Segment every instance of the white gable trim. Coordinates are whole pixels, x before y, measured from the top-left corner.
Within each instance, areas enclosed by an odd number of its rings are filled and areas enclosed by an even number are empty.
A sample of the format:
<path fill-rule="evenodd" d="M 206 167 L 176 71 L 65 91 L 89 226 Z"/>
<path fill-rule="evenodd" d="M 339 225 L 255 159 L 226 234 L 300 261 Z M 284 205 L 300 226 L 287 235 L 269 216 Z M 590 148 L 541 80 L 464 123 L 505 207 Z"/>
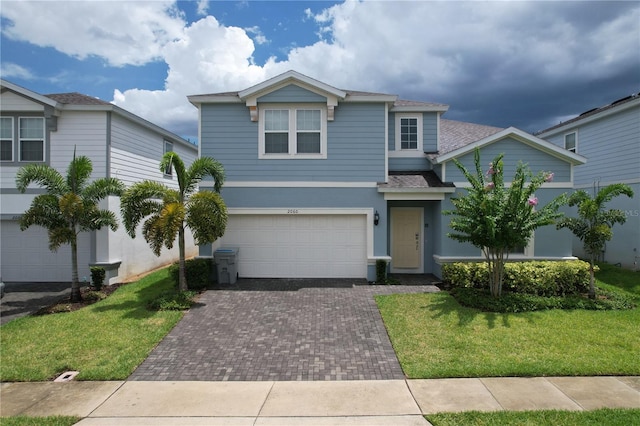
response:
<path fill-rule="evenodd" d="M 546 141 L 514 127 L 510 127 L 497 133 L 443 155 L 439 156 L 434 159 L 434 164 L 440 164 L 471 152 L 477 148 L 481 148 L 499 141 L 508 137 L 511 137 L 521 142 L 575 165 L 586 163 L 586 158 L 582 156 L 566 150 Z"/>
<path fill-rule="evenodd" d="M 317 93 L 329 94 L 335 97 L 343 99 L 346 97 L 347 93 L 341 90 L 311 78 L 292 70 L 284 73 L 256 85 L 239 92 L 238 95 L 241 99 L 246 99 L 261 96 L 289 84 L 296 83 L 302 87 Z"/>

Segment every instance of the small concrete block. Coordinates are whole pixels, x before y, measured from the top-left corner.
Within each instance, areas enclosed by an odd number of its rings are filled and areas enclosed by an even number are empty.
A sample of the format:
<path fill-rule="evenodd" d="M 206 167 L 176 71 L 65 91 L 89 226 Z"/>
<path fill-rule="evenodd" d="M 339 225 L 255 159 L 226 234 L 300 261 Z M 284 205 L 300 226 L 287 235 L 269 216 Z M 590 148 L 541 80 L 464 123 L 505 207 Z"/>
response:
<path fill-rule="evenodd" d="M 622 376 L 616 378 L 621 381 L 637 391 L 640 392 L 640 376 Z"/>
<path fill-rule="evenodd" d="M 485 385 L 503 408 L 510 411 L 539 410 L 551 409 L 577 411 L 582 408 L 545 378 L 512 378 L 486 378 L 480 379 Z"/>
<path fill-rule="evenodd" d="M 57 383 L 62 382 L 68 382 L 73 380 L 79 373 L 79 371 L 69 371 L 62 374 L 53 381 Z"/>
<path fill-rule="evenodd" d="M 255 424 L 255 417 L 134 417 L 100 418 L 90 417 L 82 420 L 73 426 L 146 426 L 150 425 L 159 426 L 252 426 Z"/>
<path fill-rule="evenodd" d="M 483 411 L 493 411 L 502 410 L 501 406 L 485 386 L 479 379 L 471 378 L 463 378 L 459 379 L 445 379 L 411 380 L 407 381 L 412 394 L 420 407 L 423 414 L 430 414 L 444 412 Z"/>
<path fill-rule="evenodd" d="M 30 416 L 72 415 L 86 417 L 121 386 L 123 382 L 72 382 L 60 383 L 48 382 L 26 383 L 14 383 L 10 386 L 2 388 L 1 416 L 7 416 L 23 415 Z"/>
<path fill-rule="evenodd" d="M 339 417 L 259 417 L 254 426 L 428 426 L 432 425 L 421 415 L 406 415 L 404 416 L 361 416 Z"/>
<path fill-rule="evenodd" d="M 240 417 L 253 417 L 257 416 L 274 382 L 207 382 L 185 381 L 183 382 L 127 382 L 107 401 L 91 414 L 91 417 Z"/>
<path fill-rule="evenodd" d="M 608 407 L 609 408 L 640 408 L 640 392 L 614 377 L 555 377 L 547 379 L 586 410 L 591 410 Z"/>
<path fill-rule="evenodd" d="M 334 381 L 290 382 L 276 382 L 263 407 L 260 416 L 273 417 L 295 417 L 390 416 L 421 414 L 419 408 L 413 399 L 404 380 L 380 380 L 378 381 L 346 381 L 338 382 Z"/>

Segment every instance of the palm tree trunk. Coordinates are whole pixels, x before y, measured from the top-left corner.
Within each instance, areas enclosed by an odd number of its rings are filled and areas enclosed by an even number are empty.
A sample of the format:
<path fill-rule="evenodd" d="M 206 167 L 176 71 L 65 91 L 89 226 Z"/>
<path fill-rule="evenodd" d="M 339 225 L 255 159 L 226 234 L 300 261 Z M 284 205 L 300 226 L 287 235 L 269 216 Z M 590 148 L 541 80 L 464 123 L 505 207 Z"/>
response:
<path fill-rule="evenodd" d="M 79 283 L 78 272 L 77 247 L 77 234 L 74 234 L 71 241 L 72 267 L 72 280 L 70 300 L 72 302 L 78 302 L 82 300 Z"/>
<path fill-rule="evenodd" d="M 588 294 L 590 299 L 595 299 L 595 271 L 594 258 L 595 257 L 591 256 L 590 263 L 590 281 L 589 294 Z"/>
<path fill-rule="evenodd" d="M 180 227 L 178 240 L 179 246 L 179 291 L 187 291 L 188 289 L 186 278 L 185 267 L 185 232 L 184 227 Z"/>

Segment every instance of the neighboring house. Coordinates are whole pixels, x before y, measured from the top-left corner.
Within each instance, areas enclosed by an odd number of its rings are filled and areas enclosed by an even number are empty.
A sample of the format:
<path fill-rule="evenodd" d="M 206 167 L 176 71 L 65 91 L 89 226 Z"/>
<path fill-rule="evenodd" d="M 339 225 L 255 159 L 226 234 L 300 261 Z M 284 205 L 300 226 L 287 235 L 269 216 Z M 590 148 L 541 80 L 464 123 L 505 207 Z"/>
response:
<path fill-rule="evenodd" d="M 24 195 L 16 189 L 15 178 L 19 168 L 30 163 L 47 164 L 64 174 L 75 153 L 89 157 L 93 165 L 93 178 L 110 177 L 118 178 L 128 186 L 137 181 L 149 179 L 177 187 L 177 179 L 171 174 L 163 174 L 159 169 L 159 162 L 165 151 L 175 150 L 188 165 L 197 157 L 197 146 L 121 108 L 98 99 L 76 93 L 42 95 L 1 79 L 0 104 L 0 202 L 1 236 L 0 259 L 2 280 L 6 282 L 65 282 L 71 280 L 71 262 L 70 247 L 66 244 L 53 253 L 48 248 L 48 235 L 44 228 L 35 225 L 21 232 L 18 219 L 29 207 L 34 196 L 46 191 L 33 184 Z M 79 278 L 90 280 L 89 265 L 98 265 L 107 268 L 108 283 L 117 282 L 178 260 L 177 247 L 156 258 L 139 231 L 134 241 L 127 235 L 121 221 L 119 197 L 111 197 L 101 205 L 115 212 L 121 225 L 115 233 L 106 228 L 93 232 L 81 233 L 79 237 Z M 198 254 L 192 238 L 189 241 L 188 255 Z"/>
<path fill-rule="evenodd" d="M 486 168 L 496 154 L 505 153 L 506 177 L 511 177 L 519 160 L 527 162 L 533 171 L 554 171 L 556 180 L 542 187 L 536 195 L 544 203 L 573 187 L 573 167 L 585 162 L 583 157 L 514 128 L 503 129 L 442 119 L 449 106 L 440 104 L 399 100 L 395 95 L 341 90 L 293 71 L 290 71 L 242 91 L 189 96 L 189 100 L 199 109 L 199 135 L 201 155 L 214 157 L 224 165 L 227 178 L 222 194 L 229 209 L 229 218 L 226 234 L 215 246 L 200 247 L 200 255 L 207 256 L 218 245 L 239 247 L 238 268 L 240 277 L 300 278 L 305 277 L 345 277 L 375 279 L 376 259 L 390 260 L 391 271 L 398 273 L 432 273 L 440 277 L 442 264 L 459 260 L 482 260 L 481 249 L 448 238 L 450 217 L 441 213 L 452 208 L 451 197 L 462 194 L 467 183 L 452 161 L 455 157 L 468 167 L 473 167 L 474 148 L 479 146 Z M 571 259 L 570 232 L 549 226 L 538 230 L 528 246 L 512 257 L 532 259 Z M 201 182 L 202 191 L 212 183 Z"/>
<path fill-rule="evenodd" d="M 634 197 L 619 196 L 608 203 L 607 207 L 625 211 L 627 219 L 625 225 L 615 225 L 613 229 L 613 239 L 607 244 L 601 260 L 636 270 L 640 264 L 640 93 L 613 102 L 608 105 L 587 111 L 574 118 L 538 133 L 538 137 L 588 158 L 588 163 L 576 169 L 574 176 L 574 189 L 582 189 L 592 194 L 600 188 L 615 183 L 626 183 L 634 190 Z M 574 242 L 574 254 L 586 257 L 581 242 L 576 238 Z"/>

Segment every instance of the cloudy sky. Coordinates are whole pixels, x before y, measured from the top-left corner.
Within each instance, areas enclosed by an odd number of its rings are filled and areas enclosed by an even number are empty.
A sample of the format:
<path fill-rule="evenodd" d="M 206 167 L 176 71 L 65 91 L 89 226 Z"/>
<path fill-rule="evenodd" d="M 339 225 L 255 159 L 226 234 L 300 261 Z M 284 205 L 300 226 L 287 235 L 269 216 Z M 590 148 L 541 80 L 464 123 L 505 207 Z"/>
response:
<path fill-rule="evenodd" d="M 405 99 L 444 103 L 451 106 L 445 118 L 504 127 L 513 126 L 533 133 L 583 112 L 640 91 L 640 2 L 590 1 L 487 2 L 377 1 L 340 2 L 326 1 L 29 1 L 3 0 L 1 9 L 1 76 L 5 79 L 39 93 L 79 92 L 110 101 L 193 141 L 197 132 L 197 109 L 187 102 L 186 95 L 240 90 L 291 69 L 339 88 L 396 94 Z"/>

